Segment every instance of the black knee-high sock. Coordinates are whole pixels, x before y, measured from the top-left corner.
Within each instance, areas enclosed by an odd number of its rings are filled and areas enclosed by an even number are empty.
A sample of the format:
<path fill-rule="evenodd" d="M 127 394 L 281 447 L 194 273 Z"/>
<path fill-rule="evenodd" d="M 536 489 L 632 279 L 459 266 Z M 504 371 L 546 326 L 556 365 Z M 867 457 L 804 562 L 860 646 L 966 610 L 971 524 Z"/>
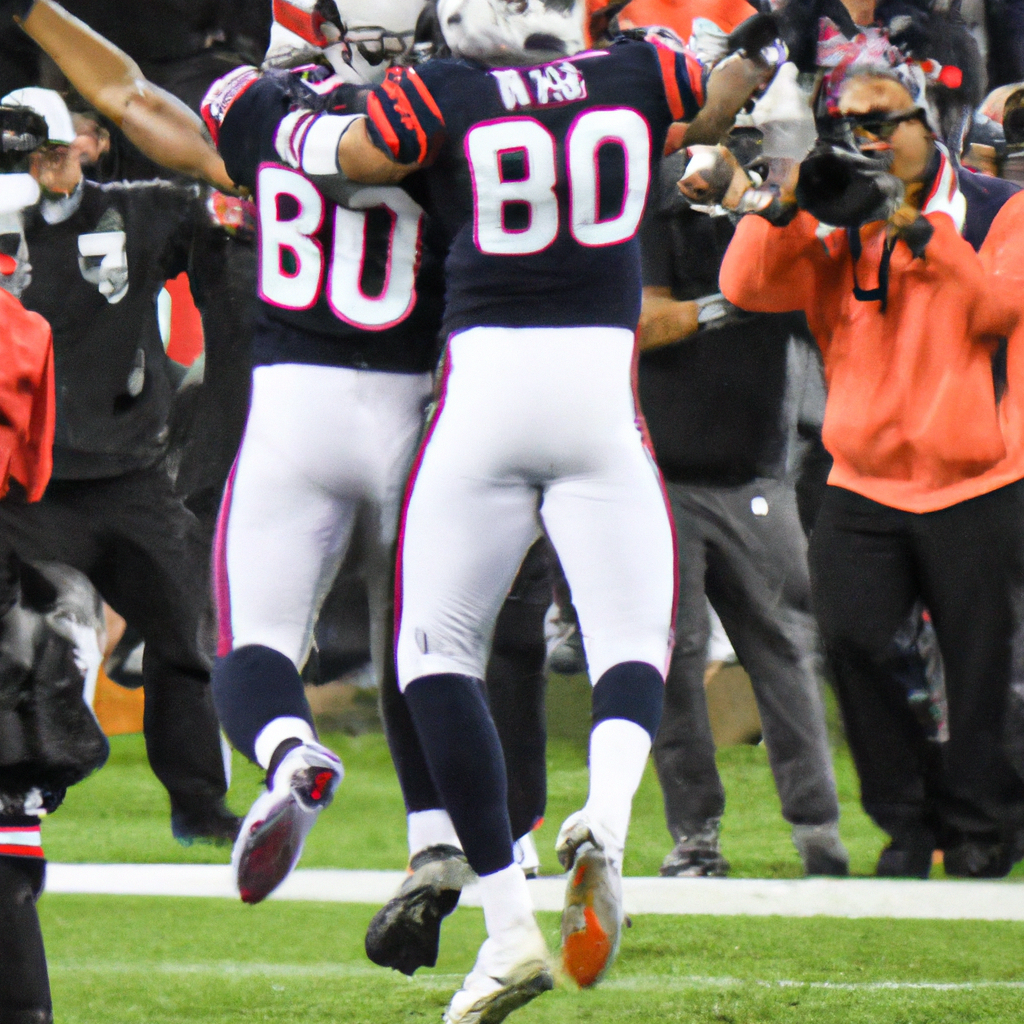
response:
<path fill-rule="evenodd" d="M 35 902 L 42 889 L 46 863 L 40 859 L 0 855 L 0 1024 L 51 1024 L 53 1017 L 45 951 Z"/>
<path fill-rule="evenodd" d="M 487 705 L 481 681 L 457 674 L 438 674 L 414 679 L 405 690 L 405 697 L 434 783 L 452 820 L 470 865 L 478 875 L 488 875 L 512 864 L 512 839 L 508 816 L 505 766 L 499 739 Z"/>
<path fill-rule="evenodd" d="M 382 724 L 401 789 L 407 813 L 443 809 L 443 802 L 434 785 L 407 702 L 400 691 L 391 659 L 384 671 L 379 696 Z"/>
<path fill-rule="evenodd" d="M 504 754 L 508 784 L 508 807 L 513 837 L 518 838 L 528 833 L 544 815 L 546 802 L 546 728 L 545 705 L 546 678 L 544 672 L 546 653 L 542 626 L 548 606 L 520 601 L 507 601 L 497 619 L 486 678 L 487 696 Z"/>
<path fill-rule="evenodd" d="M 293 717 L 305 720 L 316 734 L 313 718 L 299 673 L 289 658 L 274 649 L 260 645 L 245 645 L 218 659 L 211 675 L 212 692 L 217 715 L 228 738 L 238 751 L 251 760 L 256 761 L 254 744 L 261 730 L 271 721 L 279 717 Z"/>

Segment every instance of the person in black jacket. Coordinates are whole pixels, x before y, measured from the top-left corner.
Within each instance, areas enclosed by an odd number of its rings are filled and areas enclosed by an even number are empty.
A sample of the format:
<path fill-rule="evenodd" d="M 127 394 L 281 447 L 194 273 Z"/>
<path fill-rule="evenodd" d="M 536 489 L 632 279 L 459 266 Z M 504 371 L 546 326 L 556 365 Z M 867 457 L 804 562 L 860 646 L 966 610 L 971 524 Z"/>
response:
<path fill-rule="evenodd" d="M 682 152 L 663 161 L 661 195 L 641 230 L 644 294 L 640 336 L 639 395 L 675 519 L 679 575 L 675 646 L 666 682 L 665 709 L 654 750 L 669 830 L 677 844 L 663 862 L 662 875 L 724 875 L 729 868 L 719 849 L 719 826 L 726 799 L 717 770 L 703 684 L 709 626 L 706 602 L 709 598 L 753 684 L 770 762 L 793 839 L 808 874 L 845 875 L 849 863 L 837 829 L 839 810 L 817 674 L 817 635 L 810 609 L 806 539 L 798 509 L 796 456 L 802 443 L 811 448 L 824 397 L 820 365 L 809 344 L 804 317 L 737 314 L 717 293 L 718 268 L 733 231 L 729 218 L 691 210 L 674 187 L 685 166 Z"/>
<path fill-rule="evenodd" d="M 84 180 L 65 134 L 49 132 L 56 143 L 33 158 L 33 171 L 43 190 L 42 203 L 27 217 L 26 234 L 33 254 L 34 276 L 23 302 L 49 320 L 54 332 L 57 408 L 53 477 L 41 502 L 31 505 L 11 498 L 0 507 L 0 527 L 21 558 L 61 561 L 87 574 L 104 598 L 146 641 L 142 675 L 146 693 L 144 727 L 151 766 L 170 794 L 172 829 L 180 841 L 233 839 L 239 821 L 223 804 L 227 786 L 219 730 L 209 689 L 211 634 L 208 561 L 198 523 L 174 492 L 164 461 L 171 390 L 156 311 L 156 296 L 165 281 L 187 268 L 193 226 L 202 215 L 198 188 L 161 182 L 99 185 Z M 55 92 L 23 89 L 22 101 L 59 120 L 63 105 Z"/>

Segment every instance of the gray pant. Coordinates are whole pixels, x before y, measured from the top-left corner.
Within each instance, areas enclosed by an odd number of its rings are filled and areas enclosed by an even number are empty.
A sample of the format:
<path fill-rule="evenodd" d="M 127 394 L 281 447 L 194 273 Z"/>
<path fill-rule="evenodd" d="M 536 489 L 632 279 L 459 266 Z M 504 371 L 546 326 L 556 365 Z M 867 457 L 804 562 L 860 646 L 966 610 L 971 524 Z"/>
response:
<path fill-rule="evenodd" d="M 717 769 L 703 683 L 709 630 L 705 593 L 717 612 L 742 665 L 751 677 L 770 763 L 786 820 L 792 824 L 817 825 L 838 821 L 839 811 L 823 706 L 816 673 L 817 649 L 816 628 L 810 610 L 806 539 L 800 524 L 793 485 L 763 478 L 737 487 L 666 483 L 676 528 L 679 586 L 675 647 L 666 683 L 664 712 L 653 753 L 663 792 L 668 828 L 675 840 L 692 835 L 724 812 L 725 794 Z"/>

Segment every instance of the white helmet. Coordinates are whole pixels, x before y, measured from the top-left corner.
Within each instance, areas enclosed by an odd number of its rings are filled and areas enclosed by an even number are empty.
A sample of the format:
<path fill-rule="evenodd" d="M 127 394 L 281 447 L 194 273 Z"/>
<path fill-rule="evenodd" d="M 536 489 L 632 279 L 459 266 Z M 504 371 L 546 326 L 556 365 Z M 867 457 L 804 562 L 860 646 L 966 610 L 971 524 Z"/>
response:
<path fill-rule="evenodd" d="M 539 64 L 571 55 L 585 49 L 584 24 L 585 0 L 437 0 L 437 11 L 441 31 L 453 55 L 481 61 L 486 64 L 512 66 Z"/>
<path fill-rule="evenodd" d="M 286 67 L 325 56 L 339 74 L 373 84 L 382 80 L 390 63 L 411 48 L 417 18 L 428 0 L 273 0 L 273 20 L 269 46 L 263 67 Z"/>

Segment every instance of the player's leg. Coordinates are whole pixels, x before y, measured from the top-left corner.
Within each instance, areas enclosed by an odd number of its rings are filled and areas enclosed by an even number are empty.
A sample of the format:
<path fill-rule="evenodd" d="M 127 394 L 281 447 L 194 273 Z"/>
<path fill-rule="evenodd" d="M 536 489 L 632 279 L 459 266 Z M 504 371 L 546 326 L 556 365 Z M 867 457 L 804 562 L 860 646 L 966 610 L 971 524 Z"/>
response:
<path fill-rule="evenodd" d="M 371 920 L 364 945 L 371 961 L 411 975 L 420 967 L 436 965 L 442 920 L 456 908 L 462 888 L 474 878 L 451 820 L 430 776 L 409 709 L 398 687 L 392 657 L 384 662 L 379 687 L 382 721 L 406 805 L 410 872 L 395 896 Z M 529 832 L 543 814 L 546 791 L 544 700 L 544 657 L 543 621 L 551 591 L 544 539 L 532 547 L 496 622 L 486 678 L 486 693 L 504 753 L 508 783 L 508 805 L 513 837 L 529 837 Z M 393 636 L 386 616 L 372 612 L 376 605 L 386 610 L 393 625 L 393 571 L 385 595 L 376 592 L 385 589 L 369 578 L 371 621 L 380 618 L 382 635 Z"/>
<path fill-rule="evenodd" d="M 43 886 L 45 862 L 42 858 L 0 855 L 0 1024 L 51 1024 L 53 1017 L 46 958 L 36 905 Z M 17 828 L 25 820 L 0 816 L 0 830 Z M 38 832 L 38 819 L 32 819 L 34 829 Z"/>
<path fill-rule="evenodd" d="M 481 397 L 473 360 L 460 374 L 459 347 L 455 344 L 442 407 L 430 427 L 408 499 L 399 549 L 399 633 L 397 647 L 399 679 L 432 776 L 471 866 L 478 875 L 488 937 L 471 972 L 449 1006 L 448 1020 L 459 1022 L 485 1007 L 517 1005 L 551 986 L 543 937 L 538 929 L 524 875 L 513 859 L 503 755 L 483 689 L 487 650 L 496 617 L 523 556 L 537 535 L 537 491 L 520 481 L 500 479 L 500 450 L 466 442 L 488 436 L 493 411 Z"/>
<path fill-rule="evenodd" d="M 377 682 L 382 722 L 406 808 L 410 872 L 397 893 L 372 919 L 366 932 L 365 947 L 369 960 L 411 975 L 418 967 L 436 965 L 442 920 L 456 908 L 462 888 L 474 878 L 454 828 L 431 777 L 408 707 L 399 689 L 394 659 L 395 595 L 395 540 L 410 467 L 422 432 L 419 417 L 404 424 L 395 424 L 392 430 L 395 457 L 382 467 L 383 472 L 372 499 L 362 509 L 356 546 L 369 603 L 371 657 Z M 429 394 L 429 381 L 423 381 L 423 399 Z"/>
<path fill-rule="evenodd" d="M 221 722 L 235 747 L 268 770 L 268 788 L 249 812 L 234 856 L 244 899 L 259 900 L 280 882 L 297 860 L 306 835 L 342 776 L 337 757 L 319 743 L 299 672 L 308 655 L 316 615 L 347 546 L 365 485 L 363 469 L 354 461 L 360 449 L 373 447 L 373 440 L 363 441 L 357 371 L 290 364 L 258 367 L 253 374 L 253 397 L 245 437 L 227 488 L 217 532 L 215 575 L 220 638 L 218 660 L 213 673 L 213 692 Z"/>
<path fill-rule="evenodd" d="M 614 959 L 622 920 L 621 870 L 633 796 L 640 782 L 662 712 L 665 669 L 669 658 L 675 584 L 675 557 L 671 523 L 658 472 L 635 427 L 630 423 L 598 440 L 605 462 L 590 475 L 556 481 L 546 491 L 541 514 L 571 587 L 593 684 L 593 724 L 590 739 L 590 789 L 585 807 L 565 821 L 558 840 L 559 858 L 572 872 L 562 924 L 564 966 L 583 985 L 594 984 Z"/>

